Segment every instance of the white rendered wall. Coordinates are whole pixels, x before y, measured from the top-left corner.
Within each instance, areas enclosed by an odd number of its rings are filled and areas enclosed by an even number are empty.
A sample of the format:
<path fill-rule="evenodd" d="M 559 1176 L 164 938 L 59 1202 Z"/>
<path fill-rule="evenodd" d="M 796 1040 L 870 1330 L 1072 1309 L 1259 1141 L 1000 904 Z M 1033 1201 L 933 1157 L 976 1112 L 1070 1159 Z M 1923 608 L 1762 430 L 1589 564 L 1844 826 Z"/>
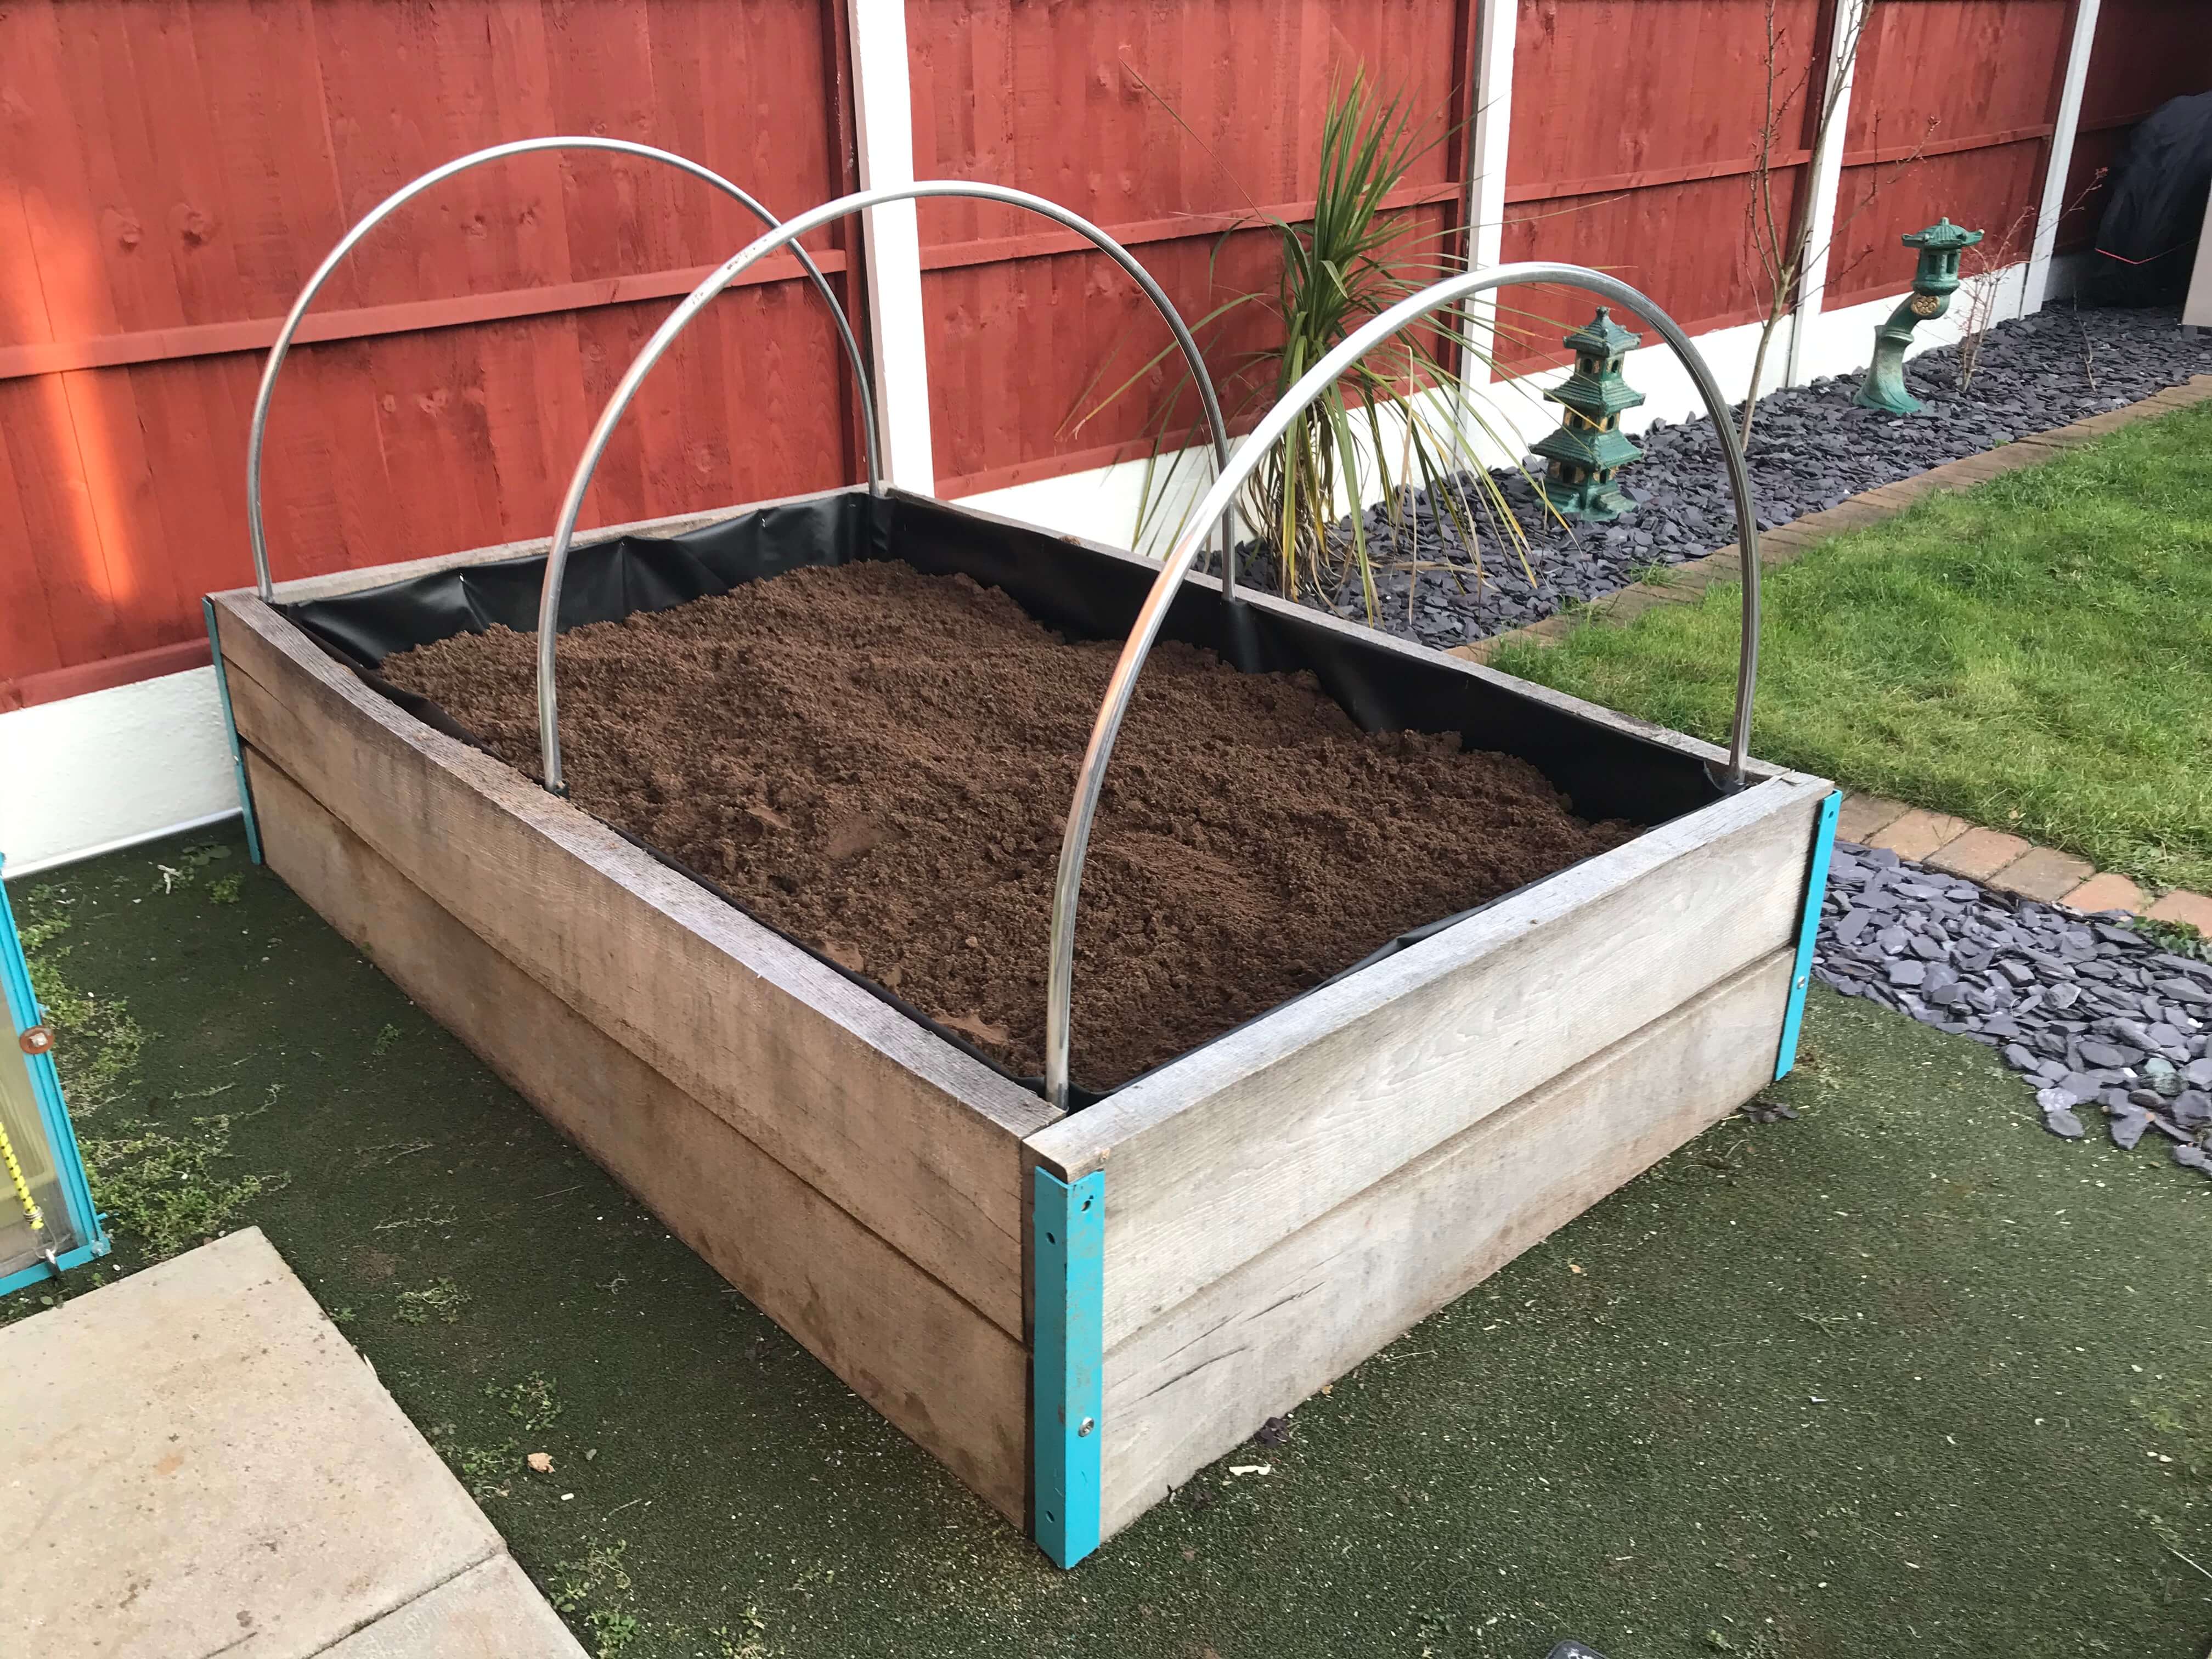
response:
<path fill-rule="evenodd" d="M 211 666 L 0 714 L 0 848 L 10 878 L 174 830 L 191 828 L 228 816 L 238 809 L 235 775 Z"/>

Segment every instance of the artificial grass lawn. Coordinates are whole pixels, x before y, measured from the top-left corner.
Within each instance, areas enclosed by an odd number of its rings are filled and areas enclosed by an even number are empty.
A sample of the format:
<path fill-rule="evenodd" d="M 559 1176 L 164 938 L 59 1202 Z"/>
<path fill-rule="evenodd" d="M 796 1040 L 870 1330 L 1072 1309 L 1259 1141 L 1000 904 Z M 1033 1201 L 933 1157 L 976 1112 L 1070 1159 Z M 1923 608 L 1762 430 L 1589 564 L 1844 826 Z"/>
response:
<path fill-rule="evenodd" d="M 101 1201 L 125 1230 L 113 1263 L 70 1279 L 73 1292 L 149 1260 L 148 1240 L 260 1224 L 465 1481 L 591 1650 L 609 1658 L 1099 1655 L 1119 1658 L 1539 1656 L 1571 1632 L 1618 1659 L 1736 1653 L 1790 1659 L 2007 1655 L 2197 1659 L 2212 1629 L 2212 1583 L 2172 1552 L 2212 1568 L 2212 1285 L 2203 1267 L 2212 1185 L 2156 1156 L 2044 1135 L 2026 1091 L 1976 1046 L 1816 990 L 1801 1071 L 1778 1091 L 1802 1121 L 1723 1124 L 1299 1408 L 1288 1443 L 1228 1456 L 1072 1574 L 1061 1574 L 722 1282 L 230 841 L 117 855 L 10 891 L 30 927 Z"/>
<path fill-rule="evenodd" d="M 1927 498 L 1899 519 L 1832 538 L 1765 576 L 1760 671 L 1753 746 L 1762 757 L 2058 847 L 2156 884 L 2212 890 L 2212 406 L 2135 424 L 2050 464 L 2014 471 L 1966 492 Z M 1664 725 L 1723 742 L 1733 710 L 1741 592 L 1717 583 L 1698 601 L 1655 606 L 1625 624 L 1581 627 L 1549 649 L 1520 641 L 1501 649 L 1492 665 Z"/>

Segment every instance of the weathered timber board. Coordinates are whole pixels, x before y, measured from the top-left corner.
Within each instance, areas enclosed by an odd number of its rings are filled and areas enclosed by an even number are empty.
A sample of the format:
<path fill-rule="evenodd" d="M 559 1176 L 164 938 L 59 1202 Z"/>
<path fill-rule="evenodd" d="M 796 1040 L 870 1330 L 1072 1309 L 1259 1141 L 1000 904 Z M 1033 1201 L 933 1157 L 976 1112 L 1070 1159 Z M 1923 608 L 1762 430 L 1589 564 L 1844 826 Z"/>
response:
<path fill-rule="evenodd" d="M 1054 1118 L 1050 1108 L 505 765 L 415 720 L 325 657 L 293 624 L 248 594 L 215 598 L 238 732 L 403 875 L 554 994 L 1018 1340 L 1024 1334 L 1020 1137 Z"/>
<path fill-rule="evenodd" d="M 1024 1347 L 622 1046 L 611 1041 L 430 899 L 263 756 L 249 747 L 246 760 L 269 865 L 337 931 L 659 1217 L 675 1234 L 872 1406 L 1016 1524 L 1024 1522 L 1028 1355 Z"/>
<path fill-rule="evenodd" d="M 1796 939 L 1817 804 L 1831 786 L 1792 774 L 1756 785 L 1511 896 L 1443 933 L 1250 1024 L 1030 1138 L 1031 1150 L 1063 1180 L 1108 1169 L 1104 1339 L 1109 1348 L 1204 1286 L 1435 1146 Z"/>
<path fill-rule="evenodd" d="M 1464 1291 L 1733 1109 L 1771 1079 L 1775 1042 L 1794 956 L 1778 950 L 1361 1192 L 1121 1341 L 1105 1358 L 1102 1528 L 1109 1534 L 1127 1524 L 1197 1470 Z M 1109 1164 L 1108 1212 L 1112 1214 L 1115 1176 Z"/>

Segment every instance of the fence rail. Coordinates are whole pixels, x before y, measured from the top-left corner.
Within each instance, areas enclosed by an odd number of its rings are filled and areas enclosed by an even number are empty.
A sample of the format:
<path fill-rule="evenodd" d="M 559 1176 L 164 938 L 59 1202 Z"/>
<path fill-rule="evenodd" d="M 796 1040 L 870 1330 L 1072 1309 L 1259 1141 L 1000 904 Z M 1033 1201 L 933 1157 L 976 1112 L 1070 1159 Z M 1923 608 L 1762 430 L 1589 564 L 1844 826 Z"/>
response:
<path fill-rule="evenodd" d="M 346 0 L 20 0 L 0 15 L 0 243 L 19 251 L 0 263 L 0 709 L 118 684 L 202 660 L 198 593 L 246 580 L 243 453 L 258 362 L 298 285 L 352 218 L 404 180 L 471 148 L 533 133 L 597 131 L 690 154 L 787 216 L 858 185 L 848 0 L 459 0 L 436 7 Z M 1700 332 L 1759 314 L 1743 215 L 1765 104 L 1765 0 L 1192 0 L 1166 8 L 1131 0 L 903 0 L 915 171 L 1012 185 L 1064 203 L 1142 254 L 1186 316 L 1273 276 L 1269 218 L 1304 216 L 1328 94 L 1358 66 L 1408 96 L 1437 134 L 1391 205 L 1441 248 L 1464 246 L 1475 199 L 1502 202 L 1502 258 L 1576 262 L 1615 272 Z M 641 167 L 582 159 L 521 161 L 463 180 L 377 234 L 307 323 L 267 473 L 279 574 L 297 575 L 542 533 L 607 391 L 672 303 L 753 234 L 736 210 Z M 1897 291 L 1910 271 L 1894 238 L 1942 213 L 2000 233 L 2042 199 L 2077 9 L 2100 4 L 2064 200 L 2078 197 L 2136 119 L 2168 96 L 2212 86 L 2212 15 L 2198 0 L 1877 0 L 1854 75 L 1826 306 Z M 919 216 L 929 425 L 940 490 L 960 495 L 1133 459 L 1150 447 L 1146 398 L 1089 407 L 1166 340 L 1139 298 L 1073 235 L 1036 231 L 985 205 L 924 204 Z M 600 471 L 586 522 L 623 520 L 854 481 L 861 473 L 855 410 L 832 330 L 782 256 L 747 274 L 655 376 Z M 1838 0 L 1772 0 L 1784 86 L 1805 83 L 1771 164 L 1785 211 L 1813 173 L 1812 103 Z M 1510 99 L 1487 159 L 1471 158 L 1465 135 L 1489 98 L 1477 50 L 1483 3 L 1510 6 Z M 856 228 L 808 240 L 857 322 L 865 305 Z M 1515 372 L 1557 356 L 1540 330 L 1501 350 Z M 1257 315 L 1221 331 L 1224 354 L 1260 343 Z M 2087 244 L 2094 200 L 2061 226 L 2062 249 Z M 1872 179 L 1896 172 L 1871 208 L 1851 210 Z"/>

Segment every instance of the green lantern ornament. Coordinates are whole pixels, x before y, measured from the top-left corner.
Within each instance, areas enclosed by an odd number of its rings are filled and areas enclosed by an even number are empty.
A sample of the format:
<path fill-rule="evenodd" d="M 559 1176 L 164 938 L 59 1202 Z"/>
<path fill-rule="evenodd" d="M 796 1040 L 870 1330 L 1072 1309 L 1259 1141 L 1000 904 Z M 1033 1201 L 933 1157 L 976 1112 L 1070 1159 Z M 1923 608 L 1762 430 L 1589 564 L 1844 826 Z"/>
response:
<path fill-rule="evenodd" d="M 1900 236 L 1902 245 L 1918 250 L 1917 264 L 1911 293 L 1877 329 L 1873 362 L 1853 401 L 1858 405 L 1901 415 L 1917 413 L 1924 406 L 1907 391 L 1903 376 L 1904 356 L 1917 323 L 1943 315 L 1960 284 L 1960 266 L 1963 250 L 1983 240 L 1984 232 L 1956 227 L 1946 216 L 1931 227 Z"/>
<path fill-rule="evenodd" d="M 1618 429 L 1621 413 L 1644 403 L 1646 395 L 1626 386 L 1620 373 L 1624 353 L 1640 343 L 1640 337 L 1612 321 L 1608 307 L 1599 307 L 1592 322 L 1565 337 L 1563 343 L 1577 355 L 1574 372 L 1565 382 L 1542 394 L 1565 406 L 1562 425 L 1533 447 L 1549 464 L 1540 487 L 1554 509 L 1565 519 L 1603 523 L 1615 520 L 1635 505 L 1614 483 L 1619 468 L 1644 453 Z"/>

